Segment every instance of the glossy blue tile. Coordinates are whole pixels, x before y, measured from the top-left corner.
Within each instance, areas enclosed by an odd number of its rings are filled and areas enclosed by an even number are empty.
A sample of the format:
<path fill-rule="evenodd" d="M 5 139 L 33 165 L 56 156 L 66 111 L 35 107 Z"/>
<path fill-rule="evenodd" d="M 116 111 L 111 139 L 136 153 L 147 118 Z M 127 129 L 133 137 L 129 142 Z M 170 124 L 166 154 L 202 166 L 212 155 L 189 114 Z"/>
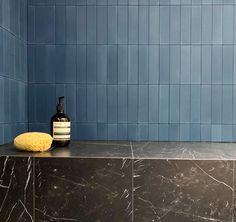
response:
<path fill-rule="evenodd" d="M 0 99 L 1 97 L 0 104 L 0 123 L 4 123 L 4 118 L 5 120 L 4 115 L 4 102 L 6 101 L 3 101 L 7 98 L 4 98 L 4 80 L 1 76 L 0 78 Z"/>
<path fill-rule="evenodd" d="M 149 13 L 148 15 L 149 10 L 148 6 L 139 6 L 139 12 L 138 10 L 139 18 L 139 44 L 147 44 L 148 42 L 148 38 L 149 40 L 148 36 L 149 24 L 148 26 L 149 18 Z"/>
<path fill-rule="evenodd" d="M 126 44 L 128 41 L 128 8 L 124 6 L 118 6 L 118 44 Z"/>
<path fill-rule="evenodd" d="M 96 74 L 97 76 L 96 71 L 96 46 L 94 45 L 87 45 L 87 56 L 86 61 L 87 61 L 86 65 L 87 69 L 87 83 L 96 83 L 96 77 L 97 79 Z"/>
<path fill-rule="evenodd" d="M 138 27 L 138 6 L 129 6 L 128 11 L 128 16 L 129 14 L 128 21 L 129 21 L 128 25 L 129 29 L 128 28 L 129 32 L 128 34 L 129 38 L 129 44 L 138 44 L 138 36 L 139 38 L 138 32 L 139 28 Z"/>
<path fill-rule="evenodd" d="M 127 83 L 128 75 L 128 46 L 124 45 L 118 45 L 118 83 L 121 84 L 125 84 Z"/>
<path fill-rule="evenodd" d="M 236 95 L 236 87 L 234 84 L 233 87 L 233 124 L 235 124 L 236 122 L 236 99 L 235 101 Z"/>
<path fill-rule="evenodd" d="M 159 88 L 160 86 L 159 97 L 159 123 L 168 123 L 169 121 L 169 85 L 160 85 Z"/>
<path fill-rule="evenodd" d="M 113 84 L 117 84 L 118 80 L 117 71 L 117 65 L 118 67 L 117 60 L 117 55 L 118 57 L 117 50 L 117 46 L 115 45 L 109 45 L 108 48 L 108 74 L 107 72 L 108 78 L 108 83 Z"/>
<path fill-rule="evenodd" d="M 201 141 L 209 141 L 207 142 L 211 141 L 211 125 L 201 125 Z"/>
<path fill-rule="evenodd" d="M 180 132 L 179 124 L 170 124 L 169 127 L 169 140 L 172 141 L 179 141 L 180 137 L 180 133 L 179 130 Z"/>
<path fill-rule="evenodd" d="M 211 140 L 215 142 L 221 142 L 221 134 L 222 128 L 221 130 L 222 126 L 220 125 L 212 125 L 212 128 L 211 133 L 212 137 Z"/>
<path fill-rule="evenodd" d="M 199 44 L 201 41 L 201 26 L 202 22 L 201 19 L 202 21 L 201 14 L 201 6 L 192 6 L 191 19 L 191 42 L 192 44 L 197 43 Z"/>
<path fill-rule="evenodd" d="M 108 5 L 117 5 L 117 1 L 119 0 L 109 0 L 108 3 Z"/>
<path fill-rule="evenodd" d="M 86 85 L 77 85 L 77 90 L 76 95 L 77 103 L 76 101 L 77 106 L 76 113 L 77 121 L 80 122 L 86 122 L 87 120 L 87 100 L 86 102 L 87 94 Z"/>
<path fill-rule="evenodd" d="M 232 84 L 233 80 L 233 76 L 234 60 L 234 50 L 233 46 L 223 46 L 223 83 L 230 84 Z"/>
<path fill-rule="evenodd" d="M 163 44 L 168 44 L 170 41 L 170 11 L 168 6 L 160 6 L 160 43 Z"/>
<path fill-rule="evenodd" d="M 158 123 L 159 115 L 159 106 L 158 108 L 159 100 L 159 86 L 157 85 L 149 85 L 149 123 Z"/>
<path fill-rule="evenodd" d="M 159 128 L 158 130 L 159 136 L 158 134 L 159 141 L 168 141 L 169 139 L 169 128 L 168 124 L 159 124 Z"/>
<path fill-rule="evenodd" d="M 159 6 L 153 6 L 149 7 L 149 43 L 152 44 L 158 44 L 159 42 L 159 25 L 160 27 L 159 18 Z"/>
<path fill-rule="evenodd" d="M 190 108 L 191 112 L 190 110 L 191 123 L 200 123 L 200 113 L 201 99 L 200 101 L 201 97 L 201 86 L 199 85 L 192 85 L 191 88 L 191 96 L 190 101 L 191 105 Z"/>
<path fill-rule="evenodd" d="M 144 45 L 140 45 L 139 47 L 139 51 L 138 56 L 139 54 L 139 60 L 138 65 L 139 63 L 139 70 L 138 68 L 139 74 L 139 78 L 138 76 L 139 82 L 139 84 L 147 84 L 148 82 L 148 46 Z"/>
<path fill-rule="evenodd" d="M 116 140 L 117 138 L 118 133 L 117 124 L 108 124 L 108 140 Z"/>
<path fill-rule="evenodd" d="M 147 141 L 149 138 L 149 131 L 148 124 L 139 124 L 138 127 L 138 140 L 143 141 Z"/>
<path fill-rule="evenodd" d="M 138 5 L 138 1 L 140 0 L 127 0 L 129 3 L 129 5 Z"/>
<path fill-rule="evenodd" d="M 210 44 L 212 41 L 212 6 L 208 5 L 204 5 L 206 6 L 202 6 L 202 43 L 205 44 Z"/>
<path fill-rule="evenodd" d="M 180 30 L 180 6 L 174 6 L 170 8 L 170 14 L 171 12 L 170 21 L 170 43 L 175 44 L 180 44 L 180 33 L 181 35 Z"/>
<path fill-rule="evenodd" d="M 138 119 L 138 86 L 136 85 L 129 85 L 128 90 L 128 123 L 137 123 Z"/>
<path fill-rule="evenodd" d="M 236 46 L 234 46 L 234 59 L 233 63 L 234 67 L 233 68 L 233 84 L 235 84 L 236 82 Z"/>
<path fill-rule="evenodd" d="M 189 84 L 190 82 L 190 63 L 191 53 L 190 46 L 181 46 L 181 67 L 180 82 L 183 84 Z"/>
<path fill-rule="evenodd" d="M 211 79 L 212 61 L 212 53 L 211 46 L 208 46 L 202 45 L 201 52 L 201 83 L 204 84 L 209 84 L 211 83 Z"/>
<path fill-rule="evenodd" d="M 201 137 L 201 131 L 200 124 L 191 124 L 190 127 L 190 140 L 193 141 L 200 141 Z"/>
<path fill-rule="evenodd" d="M 90 122 L 96 122 L 97 120 L 97 106 L 96 93 L 97 89 L 96 91 L 96 85 L 87 85 L 87 96 L 86 100 L 87 99 L 86 103 L 87 105 L 87 121 Z"/>
<path fill-rule="evenodd" d="M 127 139 L 130 140 L 137 140 L 138 138 L 138 131 L 137 124 L 129 124 L 128 127 L 128 135 Z"/>
<path fill-rule="evenodd" d="M 128 48 L 128 83 L 137 84 L 138 82 L 138 46 L 134 45 L 129 45 Z"/>
<path fill-rule="evenodd" d="M 190 121 L 190 97 L 190 85 L 181 85 L 180 88 L 180 123 L 189 123 Z"/>
<path fill-rule="evenodd" d="M 97 5 L 107 5 L 108 0 L 97 0 Z"/>
<path fill-rule="evenodd" d="M 222 83 L 222 59 L 223 61 L 222 56 L 222 46 L 219 46 L 215 45 L 213 46 L 212 47 L 212 64 L 215 64 L 213 65 L 212 66 L 212 81 L 213 85 L 215 83 Z"/>
<path fill-rule="evenodd" d="M 100 140 L 107 140 L 108 136 L 108 129 L 107 124 L 104 124 L 100 123 L 98 124 L 97 125 L 97 139 Z"/>
<path fill-rule="evenodd" d="M 160 5 L 169 5 L 171 0 L 158 0 L 160 1 Z"/>
<path fill-rule="evenodd" d="M 222 109 L 222 85 L 213 85 L 212 88 L 212 124 L 219 124 L 221 123 Z"/>
<path fill-rule="evenodd" d="M 117 42 L 117 26 L 118 14 L 117 7 L 115 6 L 109 6 L 108 9 L 108 44 L 116 44 Z"/>
<path fill-rule="evenodd" d="M 107 26 L 108 21 L 107 12 L 107 6 L 101 6 L 97 7 L 97 20 L 96 18 L 97 26 L 97 37 L 96 35 L 97 40 L 97 44 L 105 44 L 107 43 L 107 39 L 108 33 L 107 35 L 107 30 L 108 24 Z"/>
<path fill-rule="evenodd" d="M 209 85 L 202 85 L 201 92 L 201 122 L 204 123 L 211 123 L 211 97 L 212 99 L 211 90 L 211 86 Z"/>
<path fill-rule="evenodd" d="M 233 119 L 232 115 L 233 117 L 233 90 L 232 85 L 223 85 L 222 88 L 222 123 L 225 124 L 232 124 Z"/>
<path fill-rule="evenodd" d="M 213 31 L 212 36 L 212 40 L 214 44 L 218 44 L 222 43 L 222 24 L 223 26 L 222 18 L 222 6 L 218 5 L 214 5 L 212 10 L 213 16 L 213 22 L 212 33 Z"/>
<path fill-rule="evenodd" d="M 201 46 L 197 46 L 193 45 L 192 47 L 191 45 L 191 83 L 194 84 L 200 84 L 201 78 Z"/>
<path fill-rule="evenodd" d="M 97 83 L 101 83 L 105 84 L 107 81 L 107 77 L 108 73 L 107 71 L 108 63 L 107 61 L 108 57 L 107 46 L 105 45 L 97 45 L 97 77 Z"/>
<path fill-rule="evenodd" d="M 84 45 L 78 45 L 77 48 L 76 60 L 77 68 L 76 72 L 77 74 L 77 82 L 80 83 L 86 83 L 86 46 Z"/>
<path fill-rule="evenodd" d="M 117 105 L 118 109 L 118 123 L 127 123 L 128 117 L 128 105 L 127 107 L 128 101 L 128 89 L 127 85 L 118 85 L 118 107 Z"/>
<path fill-rule="evenodd" d="M 77 23 L 76 25 L 77 17 L 77 10 L 75 6 L 67 6 L 66 9 L 66 42 L 69 44 L 76 44 L 77 40 Z"/>
<path fill-rule="evenodd" d="M 160 48 L 160 84 L 169 84 L 170 74 L 170 47 L 168 46 L 161 45 Z"/>
<path fill-rule="evenodd" d="M 86 28 L 87 34 L 86 34 L 87 36 L 87 43 L 90 44 L 95 44 L 96 42 L 96 7 L 94 6 L 88 6 L 86 7 L 87 11 L 87 19 L 86 17 L 87 24 L 86 22 L 87 26 L 87 30 Z"/>
<path fill-rule="evenodd" d="M 107 104 L 108 108 L 107 114 L 108 116 L 108 123 L 117 123 L 118 115 L 117 111 L 118 109 L 118 90 L 116 85 L 108 85 L 107 88 L 108 101 L 107 99 L 108 106 Z"/>
<path fill-rule="evenodd" d="M 149 124 L 149 140 L 154 141 L 158 141 L 158 127 L 159 129 L 158 124 Z"/>
<path fill-rule="evenodd" d="M 170 85 L 170 123 L 179 123 L 180 111 L 180 86 L 178 85 Z"/>
<path fill-rule="evenodd" d="M 139 97 L 138 110 L 138 122 L 141 123 L 148 123 L 148 117 L 149 119 L 148 113 L 149 115 L 148 107 L 149 103 L 148 105 L 149 92 L 148 85 L 139 85 L 138 93 Z"/>
<path fill-rule="evenodd" d="M 222 17 L 223 23 L 223 43 L 228 44 L 232 44 L 233 42 L 233 17 L 234 19 L 233 12 L 233 7 L 229 5 L 224 5 L 223 8 L 223 19 Z"/>
<path fill-rule="evenodd" d="M 180 141 L 190 141 L 190 125 L 188 124 L 180 124 Z"/>
<path fill-rule="evenodd" d="M 191 10 L 190 6 L 181 6 L 181 43 L 188 44 L 186 43 L 190 43 L 190 36 L 191 30 L 190 32 L 191 24 Z"/>
<path fill-rule="evenodd" d="M 66 7 L 64 6 L 56 6 L 55 9 L 55 40 L 56 44 L 62 44 L 66 42 L 66 24 L 68 24 L 68 21 L 66 21 Z"/>
<path fill-rule="evenodd" d="M 87 28 L 86 25 L 87 24 L 86 7 L 84 6 L 78 6 L 77 9 L 77 43 L 80 44 L 84 44 L 86 43 L 87 31 L 86 32 Z"/>
<path fill-rule="evenodd" d="M 4 66 L 3 59 L 4 61 L 4 56 L 3 49 L 4 51 L 4 47 L 3 43 L 4 45 L 3 38 L 3 32 L 4 32 L 2 28 L 0 26 L 0 76 L 3 76 L 4 75 L 3 71 L 4 73 Z"/>
<path fill-rule="evenodd" d="M 159 5 L 160 1 L 161 0 L 148 0 L 150 1 L 150 5 Z"/>
<path fill-rule="evenodd" d="M 107 86 L 105 85 L 97 85 L 97 121 L 100 123 L 106 123 L 107 121 L 107 100 L 108 96 L 107 91 Z"/>
<path fill-rule="evenodd" d="M 170 46 L 170 84 L 179 84 L 180 80 L 180 46 Z"/>
<path fill-rule="evenodd" d="M 222 125 L 222 132 L 221 141 L 226 142 L 232 142 L 233 140 L 233 129 L 232 125 Z"/>
<path fill-rule="evenodd" d="M 29 6 L 28 5 L 27 17 L 28 15 L 27 24 L 27 41 L 30 42 L 30 43 L 35 41 L 35 7 Z M 1 13 L 0 17 L 2 15 Z"/>
<path fill-rule="evenodd" d="M 87 123 L 89 124 L 79 124 L 78 127 L 78 134 L 79 140 L 95 140 L 97 137 L 97 125 L 92 123 Z"/>
<path fill-rule="evenodd" d="M 118 124 L 118 137 L 117 135 L 118 139 L 119 140 L 128 140 L 128 128 L 127 124 Z"/>
<path fill-rule="evenodd" d="M 155 84 L 159 83 L 159 46 L 157 45 L 150 45 L 149 48 L 149 84 Z"/>

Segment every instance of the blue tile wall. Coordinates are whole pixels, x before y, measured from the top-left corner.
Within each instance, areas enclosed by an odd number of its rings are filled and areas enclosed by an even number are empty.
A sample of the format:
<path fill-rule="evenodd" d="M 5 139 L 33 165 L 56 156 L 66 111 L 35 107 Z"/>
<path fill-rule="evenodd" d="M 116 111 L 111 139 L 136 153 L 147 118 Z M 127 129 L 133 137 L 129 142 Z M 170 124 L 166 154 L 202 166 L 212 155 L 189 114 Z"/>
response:
<path fill-rule="evenodd" d="M 10 143 L 17 134 L 28 131 L 28 96 L 27 59 L 27 0 L 2 0 L 0 3 L 0 144 Z"/>
<path fill-rule="evenodd" d="M 66 95 L 66 110 L 72 121 L 73 139 L 124 140 L 196 141 L 236 141 L 236 34 L 236 6 L 234 1 L 222 0 L 122 0 L 60 0 L 28 0 L 28 36 L 29 114 L 29 130 L 48 131 L 50 118 L 55 112 L 55 108 L 58 96 Z M 0 42 L 5 41 L 4 47 L 0 45 L 0 57 L 4 58 L 0 63 L 0 73 L 11 76 L 10 80 L 0 77 L 0 85 L 4 83 L 5 89 L 0 86 L 0 94 L 11 96 L 14 100 L 14 93 L 21 89 L 17 87 L 12 91 L 7 90 L 6 86 L 15 87 L 16 83 L 12 79 L 23 77 L 24 69 L 20 68 L 20 77 L 16 73 L 17 67 L 8 66 L 8 62 L 14 56 L 14 52 L 7 53 L 14 45 L 18 54 L 23 49 L 15 46 L 20 43 L 7 36 L 9 26 L 19 34 L 24 32 L 5 15 L 9 9 L 9 5 L 3 5 L 4 12 L 0 19 L 4 27 L 0 36 Z M 7 113 L 4 120 L 11 121 L 25 118 L 11 113 L 12 105 L 0 101 L 6 107 L 0 109 L 0 122 L 4 121 L 2 113 Z M 16 65 L 22 64 L 22 57 L 17 57 Z M 0 138 L 3 130 L 0 124 Z"/>

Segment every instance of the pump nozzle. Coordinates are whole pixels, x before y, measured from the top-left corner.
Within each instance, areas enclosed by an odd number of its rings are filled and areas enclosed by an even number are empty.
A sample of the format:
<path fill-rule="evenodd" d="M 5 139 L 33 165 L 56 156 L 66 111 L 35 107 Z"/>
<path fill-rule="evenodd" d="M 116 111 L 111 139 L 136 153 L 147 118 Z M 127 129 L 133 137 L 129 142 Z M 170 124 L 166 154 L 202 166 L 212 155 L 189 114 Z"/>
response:
<path fill-rule="evenodd" d="M 58 98 L 59 100 L 59 104 L 57 106 L 57 111 L 60 112 L 64 112 L 64 96 Z"/>

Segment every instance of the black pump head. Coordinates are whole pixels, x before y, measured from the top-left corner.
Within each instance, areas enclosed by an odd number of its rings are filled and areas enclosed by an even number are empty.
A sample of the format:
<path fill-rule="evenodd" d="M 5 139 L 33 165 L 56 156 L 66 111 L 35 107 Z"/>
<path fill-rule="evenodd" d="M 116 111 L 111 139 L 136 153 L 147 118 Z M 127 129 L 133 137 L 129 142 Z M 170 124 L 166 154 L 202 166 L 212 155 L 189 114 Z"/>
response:
<path fill-rule="evenodd" d="M 64 112 L 64 96 L 58 98 L 59 100 L 59 104 L 57 106 L 57 111 L 60 112 Z"/>

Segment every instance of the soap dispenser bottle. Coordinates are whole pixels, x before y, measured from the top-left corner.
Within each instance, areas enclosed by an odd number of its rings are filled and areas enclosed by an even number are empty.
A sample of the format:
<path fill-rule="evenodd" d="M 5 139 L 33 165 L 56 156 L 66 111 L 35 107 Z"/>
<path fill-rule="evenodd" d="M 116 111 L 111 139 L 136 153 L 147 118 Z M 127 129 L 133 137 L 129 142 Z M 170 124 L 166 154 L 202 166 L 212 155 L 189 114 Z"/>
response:
<path fill-rule="evenodd" d="M 69 145 L 70 141 L 70 131 L 71 125 L 69 117 L 64 113 L 64 97 L 59 97 L 59 103 L 56 108 L 57 109 L 57 113 L 51 118 L 51 135 L 53 138 L 52 148 L 53 147 L 64 147 Z"/>

